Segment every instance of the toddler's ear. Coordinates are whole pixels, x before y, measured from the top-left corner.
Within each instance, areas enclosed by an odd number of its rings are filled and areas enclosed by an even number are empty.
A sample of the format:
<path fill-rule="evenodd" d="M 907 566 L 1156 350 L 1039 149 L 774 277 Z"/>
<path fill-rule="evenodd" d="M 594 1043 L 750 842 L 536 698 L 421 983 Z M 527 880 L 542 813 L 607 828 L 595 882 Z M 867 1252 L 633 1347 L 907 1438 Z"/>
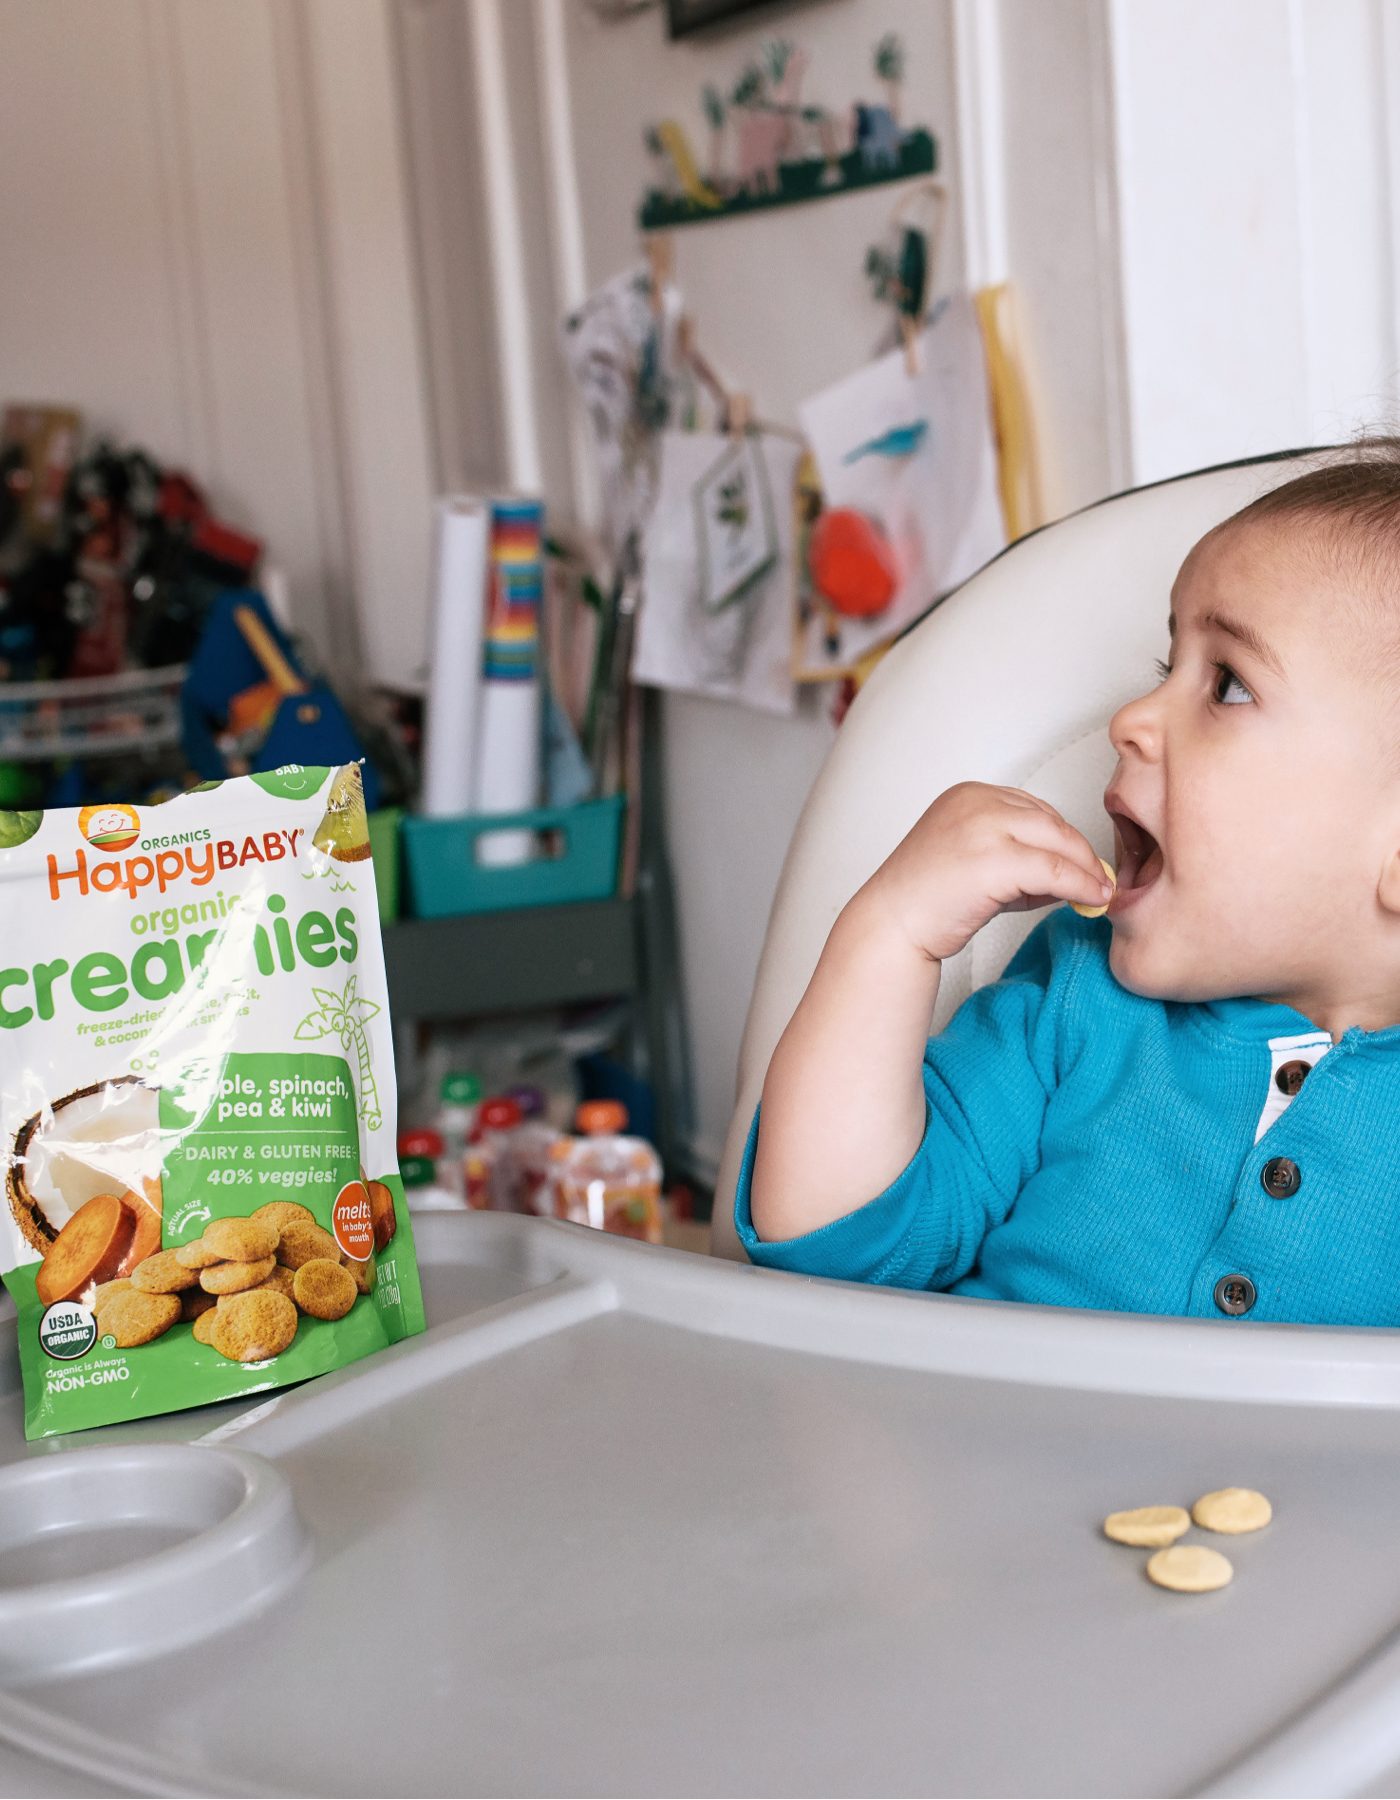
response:
<path fill-rule="evenodd" d="M 1382 907 L 1393 914 L 1400 915 L 1400 847 L 1389 856 L 1382 869 L 1378 885 L 1377 896 Z"/>

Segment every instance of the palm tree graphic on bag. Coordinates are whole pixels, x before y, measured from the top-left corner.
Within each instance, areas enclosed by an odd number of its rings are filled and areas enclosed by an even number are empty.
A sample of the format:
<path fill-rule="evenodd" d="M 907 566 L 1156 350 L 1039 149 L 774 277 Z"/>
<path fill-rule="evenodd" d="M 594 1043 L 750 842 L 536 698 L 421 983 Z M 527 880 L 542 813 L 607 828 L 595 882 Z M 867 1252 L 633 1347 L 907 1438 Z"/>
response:
<path fill-rule="evenodd" d="M 358 1070 L 359 1112 L 370 1131 L 378 1130 L 382 1123 L 365 1024 L 381 1011 L 380 1005 L 357 996 L 357 974 L 349 977 L 342 994 L 313 986 L 312 993 L 321 1004 L 297 1025 L 294 1035 L 297 1041 L 313 1041 L 337 1035 L 347 1055 L 353 1054 Z"/>

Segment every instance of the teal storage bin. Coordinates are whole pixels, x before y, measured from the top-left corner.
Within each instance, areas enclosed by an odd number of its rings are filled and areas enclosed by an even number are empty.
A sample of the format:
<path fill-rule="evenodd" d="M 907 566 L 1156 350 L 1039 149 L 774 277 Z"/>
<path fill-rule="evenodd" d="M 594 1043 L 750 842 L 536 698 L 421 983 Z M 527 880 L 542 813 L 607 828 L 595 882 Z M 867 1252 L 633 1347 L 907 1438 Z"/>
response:
<path fill-rule="evenodd" d="M 472 815 L 454 818 L 403 817 L 400 830 L 412 915 L 423 919 L 608 898 L 616 887 L 619 841 L 626 800 L 621 794 L 568 807 L 542 808 L 510 815 Z M 510 829 L 559 834 L 558 854 L 538 854 L 530 862 L 504 867 L 482 866 L 475 851 L 482 836 Z"/>

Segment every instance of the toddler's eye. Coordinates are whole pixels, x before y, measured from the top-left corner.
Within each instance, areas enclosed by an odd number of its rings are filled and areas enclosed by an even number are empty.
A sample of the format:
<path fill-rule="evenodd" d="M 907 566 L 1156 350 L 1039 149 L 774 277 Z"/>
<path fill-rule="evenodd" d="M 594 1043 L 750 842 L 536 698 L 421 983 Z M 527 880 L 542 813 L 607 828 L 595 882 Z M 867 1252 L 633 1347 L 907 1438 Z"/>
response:
<path fill-rule="evenodd" d="M 1252 703 L 1254 698 L 1252 694 L 1229 666 L 1221 663 L 1216 663 L 1217 677 L 1213 690 L 1213 698 L 1217 703 L 1232 705 Z"/>

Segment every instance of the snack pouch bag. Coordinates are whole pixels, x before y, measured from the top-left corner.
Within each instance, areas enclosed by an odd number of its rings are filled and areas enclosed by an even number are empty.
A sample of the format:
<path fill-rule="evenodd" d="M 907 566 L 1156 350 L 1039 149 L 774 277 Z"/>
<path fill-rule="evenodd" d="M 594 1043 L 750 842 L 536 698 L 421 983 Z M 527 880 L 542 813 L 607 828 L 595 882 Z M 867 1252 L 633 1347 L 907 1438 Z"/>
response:
<path fill-rule="evenodd" d="M 7 1161 L 0 1269 L 17 1306 L 28 1438 L 43 1437 L 268 1390 L 337 1368 L 425 1328 L 421 1288 L 396 1159 L 396 1085 L 376 894 L 358 766 L 294 768 L 207 785 L 157 807 L 112 805 L 46 812 L 0 812 L 0 1135 Z"/>

